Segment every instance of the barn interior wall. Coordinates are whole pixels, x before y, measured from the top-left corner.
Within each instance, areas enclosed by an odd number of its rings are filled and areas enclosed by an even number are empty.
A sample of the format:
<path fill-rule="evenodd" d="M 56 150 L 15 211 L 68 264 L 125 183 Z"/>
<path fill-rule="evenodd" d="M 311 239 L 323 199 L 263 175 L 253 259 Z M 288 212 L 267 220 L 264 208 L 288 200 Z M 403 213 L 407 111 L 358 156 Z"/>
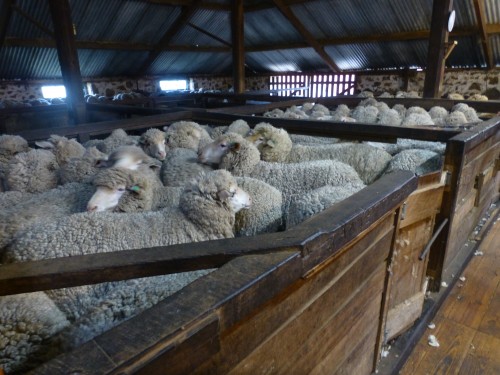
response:
<path fill-rule="evenodd" d="M 489 99 L 500 99 L 500 70 L 496 69 L 491 71 L 477 70 L 454 70 L 446 72 L 444 77 L 443 84 L 442 95 L 445 96 L 450 93 L 458 93 L 466 96 L 474 94 L 482 94 L 488 96 Z M 366 75 L 358 74 L 358 81 L 357 90 L 362 91 L 368 90 L 373 92 L 377 95 L 386 92 L 394 94 L 398 91 L 415 91 L 422 93 L 424 84 L 425 72 L 420 72 L 412 71 L 407 74 L 407 80 L 400 74 L 384 74 L 376 75 L 372 74 Z M 406 83 L 408 88 L 405 90 Z"/>
<path fill-rule="evenodd" d="M 500 69 L 487 71 L 479 70 L 453 70 L 445 73 L 443 88 L 443 95 L 450 93 L 459 93 L 466 96 L 478 93 L 487 95 L 489 99 L 500 99 Z M 378 75 L 372 74 L 358 74 L 357 85 L 357 91 L 371 90 L 376 94 L 387 92 L 394 94 L 398 91 L 404 91 L 406 84 L 408 91 L 422 92 L 425 76 L 425 72 L 410 72 L 406 78 L 399 74 L 382 74 Z M 101 95 L 112 96 L 120 92 L 139 90 L 150 93 L 156 93 L 160 91 L 158 78 L 129 79 L 125 78 L 117 78 L 115 79 L 94 79 L 85 81 L 87 92 Z M 42 97 L 41 86 L 61 84 L 61 80 L 44 80 L 42 81 L 0 81 L 0 100 L 28 100 Z M 197 91 L 201 89 L 206 90 L 218 90 L 225 91 L 232 88 L 232 77 L 228 76 L 211 77 L 207 76 L 195 76 L 190 78 L 190 88 Z M 246 89 L 251 91 L 264 90 L 269 90 L 269 76 L 254 76 L 246 78 Z"/>

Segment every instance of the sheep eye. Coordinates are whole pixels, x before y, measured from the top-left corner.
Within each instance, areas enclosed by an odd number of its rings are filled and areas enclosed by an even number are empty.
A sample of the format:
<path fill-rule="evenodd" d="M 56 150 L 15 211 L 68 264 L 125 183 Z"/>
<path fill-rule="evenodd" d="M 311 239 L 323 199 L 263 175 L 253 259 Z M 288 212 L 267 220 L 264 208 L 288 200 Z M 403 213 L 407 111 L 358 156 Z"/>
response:
<path fill-rule="evenodd" d="M 222 148 L 226 148 L 227 146 L 227 144 L 224 144 L 224 143 L 219 146 Z"/>
<path fill-rule="evenodd" d="M 118 188 L 117 190 L 120 192 L 123 192 L 127 189 L 123 188 Z"/>

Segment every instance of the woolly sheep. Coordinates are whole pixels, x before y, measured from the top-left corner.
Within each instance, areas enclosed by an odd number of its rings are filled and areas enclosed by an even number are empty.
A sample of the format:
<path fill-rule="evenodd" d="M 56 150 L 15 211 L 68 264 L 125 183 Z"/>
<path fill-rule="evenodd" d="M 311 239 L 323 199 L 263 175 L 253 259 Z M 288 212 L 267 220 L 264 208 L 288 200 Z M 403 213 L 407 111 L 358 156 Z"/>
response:
<path fill-rule="evenodd" d="M 285 117 L 284 116 L 284 111 L 278 108 L 275 108 L 274 110 L 268 111 L 263 114 L 264 117 L 279 118 Z"/>
<path fill-rule="evenodd" d="M 392 98 L 395 96 L 393 95 L 388 92 L 384 92 L 377 97 L 382 98 Z"/>
<path fill-rule="evenodd" d="M 86 149 L 84 154 L 78 158 L 72 158 L 68 160 L 66 164 L 60 167 L 58 171 L 59 183 L 62 184 L 73 182 L 89 183 L 102 165 L 103 161 L 107 160 L 108 156 L 100 151 L 94 146 L 93 146 Z"/>
<path fill-rule="evenodd" d="M 445 125 L 449 126 L 456 127 L 463 125 L 467 123 L 467 119 L 464 113 L 460 111 L 457 110 L 450 113 L 444 120 Z"/>
<path fill-rule="evenodd" d="M 356 192 L 360 190 L 360 187 L 353 188 L 341 186 L 325 186 L 318 188 L 293 197 L 286 214 L 286 222 L 287 230 L 292 227 L 301 223 L 308 218 L 324 210 L 337 202 L 345 199 L 352 195 Z"/>
<path fill-rule="evenodd" d="M 271 233 L 282 229 L 283 220 L 282 213 L 283 202 L 282 193 L 274 187 L 260 180 L 248 177 L 235 177 L 239 187 L 240 187 L 250 195 L 251 201 L 251 205 L 249 209 L 239 211 L 236 215 L 235 228 L 235 236 L 251 236 L 264 233 Z"/>
<path fill-rule="evenodd" d="M 64 165 L 72 158 L 77 158 L 83 156 L 86 150 L 84 146 L 74 139 L 69 139 L 65 137 L 56 135 L 51 135 L 47 141 L 38 141 L 34 143 L 41 148 L 52 151 L 56 158 L 57 163 L 60 167 Z"/>
<path fill-rule="evenodd" d="M 142 133 L 139 139 L 139 145 L 144 151 L 148 155 L 152 157 L 160 160 L 164 160 L 166 155 L 165 133 L 158 129 L 152 128 L 145 131 L 147 132 Z"/>
<path fill-rule="evenodd" d="M 187 148 L 196 151 L 201 147 L 213 141 L 212 139 L 206 130 L 196 123 L 191 121 L 179 121 L 163 128 L 165 132 L 166 142 L 169 149 L 176 148 Z"/>
<path fill-rule="evenodd" d="M 5 182 L 8 190 L 14 190 L 32 193 L 42 192 L 56 187 L 58 183 L 58 178 L 57 171 L 59 167 L 57 163 L 55 155 L 49 151 L 41 149 L 33 149 L 26 152 L 20 153 L 16 155 L 9 161 L 5 175 Z"/>
<path fill-rule="evenodd" d="M 216 127 L 210 128 L 210 130 L 208 132 L 211 138 L 214 139 L 227 132 L 228 126 L 218 126 Z"/>
<path fill-rule="evenodd" d="M 428 112 L 431 118 L 434 120 L 438 118 L 440 119 L 444 119 L 448 114 L 448 110 L 441 106 L 433 106 Z"/>
<path fill-rule="evenodd" d="M 348 165 L 334 160 L 318 160 L 291 164 L 261 161 L 259 152 L 255 145 L 238 135 L 229 133 L 220 137 L 215 141 L 202 149 L 199 155 L 199 160 L 204 163 L 216 164 L 221 169 L 225 169 L 237 176 L 247 176 L 261 180 L 275 187 L 282 192 L 285 208 L 291 196 L 326 185 L 343 185 L 364 186 L 356 171 Z"/>
<path fill-rule="evenodd" d="M 478 94 L 474 94 L 470 96 L 469 95 L 468 100 L 483 101 L 487 101 L 489 100 L 487 96 L 486 95 Z"/>
<path fill-rule="evenodd" d="M 272 162 L 285 162 L 292 148 L 292 142 L 287 132 L 283 129 L 276 128 L 268 123 L 258 123 L 246 138 L 251 142 L 255 144 L 260 152 L 262 160 Z"/>
<path fill-rule="evenodd" d="M 68 320 L 49 297 L 43 292 L 31 293 L 0 297 L 0 368 L 7 373 L 23 373 L 46 361 L 58 351 L 57 347 L 54 342 L 50 342 L 50 338 L 69 325 Z"/>
<path fill-rule="evenodd" d="M 30 149 L 26 140 L 20 136 L 4 134 L 0 136 L 0 191 L 8 190 L 4 181 L 6 168 L 7 170 L 8 163 L 13 157 L 19 153 L 26 152 Z"/>
<path fill-rule="evenodd" d="M 293 144 L 331 144 L 339 142 L 339 139 L 337 138 L 322 137 L 306 135 L 296 134 L 289 134 L 289 136 Z"/>
<path fill-rule="evenodd" d="M 413 171 L 418 175 L 422 175 L 428 173 L 439 170 L 442 166 L 442 159 L 441 155 L 430 150 L 416 149 L 407 149 L 396 154 L 390 162 L 386 172 L 386 174 L 398 169 Z"/>
<path fill-rule="evenodd" d="M 358 106 L 366 107 L 367 106 L 376 106 L 377 102 L 378 103 L 376 99 L 373 97 L 369 97 L 365 99 L 364 99 L 359 102 Z"/>
<path fill-rule="evenodd" d="M 452 111 L 454 112 L 456 111 L 461 112 L 465 115 L 466 121 L 467 122 L 476 122 L 481 121 L 477 115 L 475 109 L 471 107 L 464 103 L 459 103 L 454 106 L 453 105 Z"/>
<path fill-rule="evenodd" d="M 0 212 L 18 204 L 30 198 L 30 197 L 34 194 L 25 192 L 11 190 L 4 192 L 0 193 Z"/>
<path fill-rule="evenodd" d="M 306 145 L 296 144 L 290 148 L 291 141 L 287 132 L 282 129 L 277 129 L 268 123 L 258 128 L 254 128 L 259 131 L 254 135 L 250 135 L 247 140 L 266 145 L 262 152 L 270 152 L 273 157 L 268 157 L 268 160 L 279 160 L 291 163 L 316 160 L 329 159 L 338 160 L 351 166 L 356 170 L 363 181 L 367 184 L 371 183 L 382 174 L 388 163 L 391 158 L 389 154 L 377 148 L 361 144 L 347 143 L 327 145 Z"/>
<path fill-rule="evenodd" d="M 183 186 L 192 179 L 197 177 L 200 173 L 212 171 L 214 169 L 207 165 L 198 162 L 198 154 L 194 150 L 183 148 L 178 148 L 170 150 L 161 168 L 161 180 L 165 186 Z"/>
<path fill-rule="evenodd" d="M 389 154 L 394 155 L 398 153 L 403 150 L 410 149 L 426 149 L 443 155 L 446 149 L 446 144 L 441 142 L 424 141 L 411 139 L 399 138 L 396 143 L 389 143 L 367 142 L 365 143 L 372 145 L 372 146 L 381 148 L 388 152 Z"/>
<path fill-rule="evenodd" d="M 462 94 L 458 93 L 448 93 L 447 98 L 453 100 L 464 100 L 464 96 Z"/>
<path fill-rule="evenodd" d="M 231 132 L 239 134 L 243 136 L 244 137 L 251 131 L 250 127 L 246 121 L 241 119 L 237 119 L 239 120 L 236 120 L 228 126 L 226 132 Z"/>
<path fill-rule="evenodd" d="M 399 114 L 396 110 L 392 109 L 389 109 L 380 111 L 379 112 L 377 119 L 377 123 L 390 126 L 400 126 L 402 122 L 402 120 Z"/>
<path fill-rule="evenodd" d="M 236 211 L 250 206 L 248 194 L 239 188 L 234 178 L 228 171 L 218 170 L 200 176 L 194 181 L 186 185 L 180 199 L 179 206 L 157 211 L 126 213 L 100 212 L 81 213 L 35 226 L 17 236 L 7 248 L 4 257 L 5 262 L 34 260 L 94 253 L 172 245 L 179 243 L 192 242 L 234 237 L 233 229 Z"/>
<path fill-rule="evenodd" d="M 428 126 L 435 125 L 435 123 L 427 112 L 423 113 L 408 113 L 408 111 L 406 116 L 403 120 L 401 124 L 401 126 Z"/>
<path fill-rule="evenodd" d="M 402 119 L 404 119 L 406 115 L 406 107 L 404 105 L 400 104 L 396 104 L 391 108 L 397 111 L 401 118 Z"/>
<path fill-rule="evenodd" d="M 365 90 L 361 92 L 357 95 L 358 97 L 373 98 L 374 96 L 373 92 L 366 90 Z"/>
<path fill-rule="evenodd" d="M 351 114 L 352 118 L 354 118 L 357 122 L 366 123 L 376 123 L 379 111 L 376 107 L 371 105 L 366 105 L 368 106 L 359 106 L 355 107 Z"/>
<path fill-rule="evenodd" d="M 100 151 L 104 153 L 108 154 L 112 152 L 116 149 L 121 146 L 132 145 L 137 145 L 137 140 L 134 138 L 129 136 L 122 128 L 113 130 L 109 136 L 104 139 L 100 140 L 91 140 L 85 143 L 84 145 L 86 148 L 94 146 Z"/>

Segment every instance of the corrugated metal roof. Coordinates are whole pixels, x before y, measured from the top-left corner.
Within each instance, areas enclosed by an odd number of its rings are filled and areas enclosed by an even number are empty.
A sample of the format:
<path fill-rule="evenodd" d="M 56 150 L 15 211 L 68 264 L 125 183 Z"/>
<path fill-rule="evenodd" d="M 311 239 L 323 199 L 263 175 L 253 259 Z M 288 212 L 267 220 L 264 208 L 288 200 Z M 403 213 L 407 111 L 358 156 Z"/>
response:
<path fill-rule="evenodd" d="M 70 0 L 77 41 L 104 42 L 117 42 L 135 44 L 130 50 L 101 48 L 92 50 L 80 49 L 79 54 L 82 76 L 88 77 L 137 74 L 137 70 L 147 59 L 149 45 L 151 50 L 174 24 L 182 11 L 182 7 L 143 0 Z M 291 5 L 291 9 L 311 34 L 320 40 L 378 35 L 390 35 L 430 29 L 433 0 L 314 0 Z M 254 71 L 306 71 L 327 69 L 326 64 L 312 48 L 287 48 L 292 44 L 306 45 L 304 38 L 269 0 L 244 0 L 245 6 L 263 5 L 264 9 L 245 12 L 244 38 L 246 47 L 263 47 L 262 51 L 246 52 L 246 65 Z M 37 39 L 51 39 L 42 28 L 53 30 L 50 12 L 46 1 L 34 0 L 17 0 L 15 4 L 40 24 L 41 28 L 13 10 L 6 32 L 8 42 L 11 37 L 22 39 L 24 47 L 13 46 L 12 41 L 0 50 L 0 78 L 60 78 L 60 69 L 55 48 L 37 47 Z M 326 46 L 325 50 L 342 70 L 389 69 L 408 67 L 426 67 L 428 40 L 386 41 L 380 41 Z M 231 16 L 227 10 L 199 8 L 188 21 L 196 27 L 185 25 L 171 39 L 170 44 L 174 46 L 224 47 L 231 42 Z M 178 52 L 164 50 L 149 69 L 147 74 L 231 73 L 231 53 L 205 51 Z M 486 61 L 479 38 L 479 29 L 472 0 L 454 0 L 457 13 L 456 30 L 468 30 L 474 34 L 454 38 L 460 42 L 447 61 L 447 66 L 469 68 L 485 67 Z M 500 25 L 500 0 L 484 0 L 487 24 Z M 494 65 L 500 66 L 500 34 L 490 36 Z M 231 0 L 209 0 L 213 3 L 231 6 Z M 275 44 L 278 50 L 268 51 Z"/>

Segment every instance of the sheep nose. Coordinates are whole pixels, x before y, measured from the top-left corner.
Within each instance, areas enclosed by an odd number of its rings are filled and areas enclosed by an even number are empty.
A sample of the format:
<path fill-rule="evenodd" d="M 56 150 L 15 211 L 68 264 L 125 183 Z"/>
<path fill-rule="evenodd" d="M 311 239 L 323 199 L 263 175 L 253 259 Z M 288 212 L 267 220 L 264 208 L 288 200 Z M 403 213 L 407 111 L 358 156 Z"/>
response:
<path fill-rule="evenodd" d="M 162 160 L 163 159 L 166 157 L 166 152 L 162 151 L 159 152 L 159 156 Z"/>
<path fill-rule="evenodd" d="M 87 207 L 87 211 L 89 212 L 93 212 L 97 210 L 97 205 L 90 205 L 88 206 Z"/>

